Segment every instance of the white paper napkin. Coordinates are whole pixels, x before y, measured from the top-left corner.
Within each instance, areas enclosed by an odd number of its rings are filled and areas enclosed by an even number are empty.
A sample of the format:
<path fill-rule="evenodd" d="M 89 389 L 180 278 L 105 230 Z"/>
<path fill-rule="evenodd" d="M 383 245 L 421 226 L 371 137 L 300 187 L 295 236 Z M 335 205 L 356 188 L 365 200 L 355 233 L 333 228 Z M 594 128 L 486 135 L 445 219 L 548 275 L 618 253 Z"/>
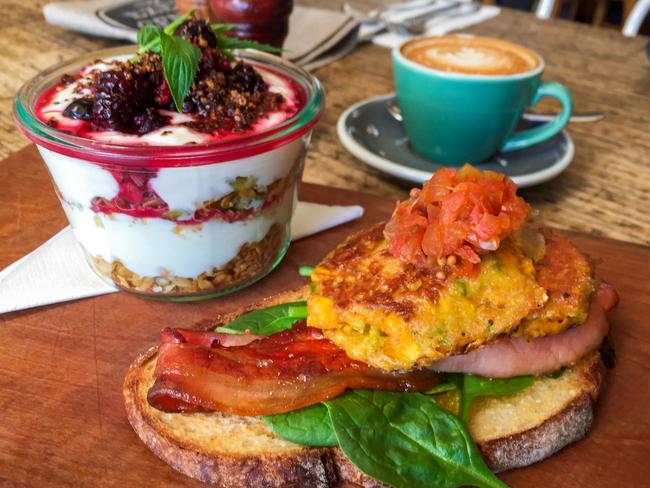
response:
<path fill-rule="evenodd" d="M 499 7 L 492 5 L 483 5 L 477 10 L 472 10 L 467 6 L 462 5 L 457 9 L 451 10 L 437 15 L 431 19 L 426 23 L 424 35 L 443 35 L 450 32 L 466 28 L 483 22 L 499 15 L 501 11 Z M 397 46 L 411 38 L 411 37 L 389 32 L 373 37 L 372 42 L 379 45 L 390 48 Z M 463 13 L 463 9 L 467 9 L 469 13 Z"/>
<path fill-rule="evenodd" d="M 83 252 L 76 240 L 70 227 L 66 227 L 35 250 L 12 264 L 0 272 L 0 314 L 18 310 L 116 292 L 116 288 L 106 283 L 93 272 L 87 263 Z M 359 218 L 363 215 L 364 209 L 360 206 L 332 206 L 298 201 L 294 214 L 291 227 L 292 237 L 294 241 Z"/>

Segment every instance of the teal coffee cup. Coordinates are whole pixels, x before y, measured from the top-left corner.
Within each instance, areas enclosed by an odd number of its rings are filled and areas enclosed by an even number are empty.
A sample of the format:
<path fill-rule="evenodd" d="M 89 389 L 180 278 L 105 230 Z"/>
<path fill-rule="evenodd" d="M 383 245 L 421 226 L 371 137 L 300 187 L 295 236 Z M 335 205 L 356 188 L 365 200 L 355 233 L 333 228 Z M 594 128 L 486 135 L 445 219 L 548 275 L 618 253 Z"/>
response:
<path fill-rule="evenodd" d="M 435 163 L 457 166 L 467 162 L 476 164 L 486 160 L 497 153 L 523 149 L 548 139 L 562 130 L 571 115 L 572 101 L 570 92 L 560 83 L 540 80 L 545 64 L 538 54 L 520 45 L 496 39 L 471 36 L 444 36 L 414 39 L 396 48 L 391 52 L 397 100 L 402 114 L 404 128 L 412 147 L 423 156 Z M 542 125 L 519 131 L 515 130 L 524 111 L 546 96 L 556 98 L 562 107 L 556 118 Z"/>

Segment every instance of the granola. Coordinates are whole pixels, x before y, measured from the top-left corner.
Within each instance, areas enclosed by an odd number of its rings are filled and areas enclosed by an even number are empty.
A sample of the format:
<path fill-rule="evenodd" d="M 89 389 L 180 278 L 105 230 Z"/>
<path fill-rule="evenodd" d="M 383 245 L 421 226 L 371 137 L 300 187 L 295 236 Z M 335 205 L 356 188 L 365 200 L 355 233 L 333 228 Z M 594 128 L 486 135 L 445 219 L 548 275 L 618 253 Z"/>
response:
<path fill-rule="evenodd" d="M 257 242 L 249 242 L 242 245 L 237 255 L 224 265 L 203 273 L 196 278 L 175 276 L 168 273 L 158 276 L 141 276 L 128 269 L 119 259 L 109 263 L 101 257 L 90 256 L 90 262 L 96 272 L 112 281 L 120 288 L 128 291 L 155 296 L 167 296 L 195 294 L 210 294 L 228 290 L 245 284 L 265 274 L 273 265 L 282 252 L 285 245 L 286 237 L 285 226 L 276 223 L 269 230 L 263 239 Z"/>

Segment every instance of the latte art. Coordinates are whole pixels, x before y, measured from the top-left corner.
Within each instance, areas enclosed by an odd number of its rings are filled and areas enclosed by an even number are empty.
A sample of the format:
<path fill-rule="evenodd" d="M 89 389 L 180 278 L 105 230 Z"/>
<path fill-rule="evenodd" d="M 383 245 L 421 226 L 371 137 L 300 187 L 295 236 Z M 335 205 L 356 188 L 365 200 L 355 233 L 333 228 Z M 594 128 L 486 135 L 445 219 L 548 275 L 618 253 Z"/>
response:
<path fill-rule="evenodd" d="M 444 36 L 420 39 L 409 42 L 402 47 L 402 54 L 410 60 L 427 67 L 442 71 L 466 74 L 489 75 L 510 75 L 528 72 L 540 66 L 540 60 L 534 52 L 524 47 L 505 41 L 489 38 L 477 37 Z"/>

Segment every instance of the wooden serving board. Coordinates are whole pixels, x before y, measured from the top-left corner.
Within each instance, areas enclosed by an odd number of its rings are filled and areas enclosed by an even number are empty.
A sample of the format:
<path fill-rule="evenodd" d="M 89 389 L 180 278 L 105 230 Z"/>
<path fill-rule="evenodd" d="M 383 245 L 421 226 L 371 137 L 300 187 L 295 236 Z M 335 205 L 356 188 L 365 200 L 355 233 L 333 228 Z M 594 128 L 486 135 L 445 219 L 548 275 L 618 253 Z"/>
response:
<path fill-rule="evenodd" d="M 314 185 L 303 185 L 301 196 L 303 200 L 336 204 L 362 204 L 367 212 L 360 220 L 294 243 L 282 264 L 265 280 L 233 296 L 196 303 L 166 303 L 143 300 L 122 292 L 0 316 L 0 486 L 107 486 L 130 487 L 201 486 L 196 482 L 181 475 L 153 456 L 135 435 L 127 421 L 122 401 L 122 380 L 129 365 L 136 355 L 156 342 L 162 326 L 187 326 L 306 282 L 297 273 L 298 266 L 315 264 L 349 233 L 388 217 L 395 202 L 373 196 Z M 502 479 L 512 486 L 578 487 L 648 486 L 650 467 L 650 318 L 650 249 L 605 239 L 575 235 L 576 243 L 598 261 L 598 274 L 619 289 L 621 305 L 610 315 L 619 364 L 608 375 L 592 431 L 588 437 L 537 465 L 503 474 Z M 38 155 L 32 146 L 0 162 L 0 177 L 4 190 L 0 195 L 0 269 L 32 250 L 67 224 Z"/>

